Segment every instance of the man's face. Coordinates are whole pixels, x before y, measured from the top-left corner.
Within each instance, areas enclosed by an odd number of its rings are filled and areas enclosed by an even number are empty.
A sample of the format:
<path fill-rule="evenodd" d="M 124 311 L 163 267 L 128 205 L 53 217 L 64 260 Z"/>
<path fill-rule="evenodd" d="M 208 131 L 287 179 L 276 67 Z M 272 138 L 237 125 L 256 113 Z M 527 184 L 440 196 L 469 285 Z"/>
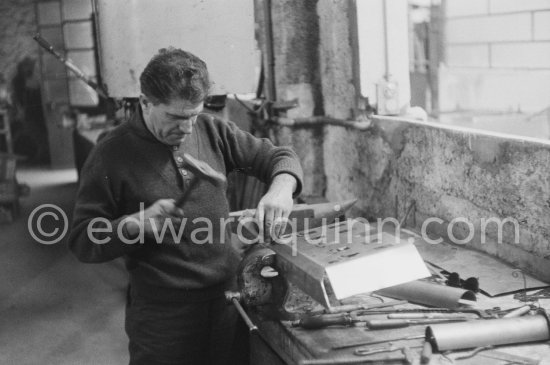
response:
<path fill-rule="evenodd" d="M 191 134 L 198 115 L 203 109 L 203 102 L 193 104 L 186 100 L 182 99 L 173 99 L 166 104 L 161 103 L 154 105 L 146 96 L 142 95 L 140 101 L 142 108 L 144 121 L 151 133 L 161 142 L 170 146 L 177 145 L 184 141 L 187 136 Z"/>

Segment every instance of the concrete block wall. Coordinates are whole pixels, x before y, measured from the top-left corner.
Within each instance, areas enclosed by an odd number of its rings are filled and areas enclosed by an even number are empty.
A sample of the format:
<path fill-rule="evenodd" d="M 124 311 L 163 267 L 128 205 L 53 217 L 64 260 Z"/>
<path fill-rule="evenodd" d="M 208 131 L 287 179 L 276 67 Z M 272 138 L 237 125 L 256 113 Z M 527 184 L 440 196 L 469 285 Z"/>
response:
<path fill-rule="evenodd" d="M 39 49 L 32 36 L 36 30 L 34 0 L 4 0 L 0 2 L 0 71 L 9 82 L 15 74 L 18 63 L 24 58 L 28 56 L 38 61 L 39 53 Z"/>
<path fill-rule="evenodd" d="M 506 0 L 444 0 L 445 41 L 445 59 L 440 76 L 440 87 L 444 90 L 456 87 L 456 92 L 440 93 L 441 112 L 460 110 L 494 110 L 498 111 L 519 110 L 526 112 L 536 112 L 550 105 L 550 87 L 548 83 L 550 79 L 550 0 L 528 0 L 524 1 Z M 469 74 L 457 84 L 457 79 L 465 74 Z M 531 99 L 532 95 L 541 93 L 535 100 Z M 514 85 L 507 84 L 510 79 L 514 79 Z M 519 92 L 530 89 L 529 93 Z"/>

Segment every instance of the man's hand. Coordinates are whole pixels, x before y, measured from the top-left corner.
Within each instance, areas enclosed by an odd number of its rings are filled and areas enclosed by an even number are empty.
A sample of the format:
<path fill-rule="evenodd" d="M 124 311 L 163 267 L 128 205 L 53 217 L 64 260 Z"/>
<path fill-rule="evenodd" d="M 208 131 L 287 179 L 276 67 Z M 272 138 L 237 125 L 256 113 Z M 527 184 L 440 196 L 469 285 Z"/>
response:
<path fill-rule="evenodd" d="M 261 199 L 256 210 L 256 217 L 260 231 L 260 236 L 269 241 L 270 237 L 277 239 L 285 230 L 287 219 L 292 210 L 293 204 L 292 195 L 296 188 L 297 182 L 294 176 L 283 172 L 282 174 L 276 175 L 272 182 L 268 191 Z"/>
<path fill-rule="evenodd" d="M 132 238 L 137 236 L 142 228 L 145 234 L 150 236 L 162 229 L 167 219 L 172 220 L 172 224 L 179 225 L 184 214 L 183 210 L 176 205 L 176 201 L 173 199 L 160 199 L 143 211 L 144 218 L 142 222 L 140 219 L 140 211 L 130 216 L 136 219 L 129 219 L 126 227 L 128 235 Z M 143 227 L 139 226 L 143 223 Z"/>

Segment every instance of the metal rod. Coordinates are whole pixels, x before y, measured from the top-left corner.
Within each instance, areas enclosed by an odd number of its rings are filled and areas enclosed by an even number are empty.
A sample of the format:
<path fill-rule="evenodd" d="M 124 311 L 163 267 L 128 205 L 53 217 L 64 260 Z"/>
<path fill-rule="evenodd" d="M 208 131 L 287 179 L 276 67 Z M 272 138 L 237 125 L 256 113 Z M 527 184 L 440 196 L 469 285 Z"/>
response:
<path fill-rule="evenodd" d="M 51 54 L 67 67 L 71 71 L 81 80 L 83 81 L 97 92 L 97 94 L 104 98 L 108 98 L 107 92 L 99 85 L 95 82 L 81 70 L 73 64 L 71 60 L 65 57 L 55 50 L 53 46 L 38 33 L 37 33 L 32 37 L 39 45 Z"/>
<path fill-rule="evenodd" d="M 393 363 L 398 362 L 402 362 L 406 361 L 406 356 L 395 356 L 393 357 L 387 357 L 374 359 L 354 358 L 346 358 L 324 359 L 314 359 L 302 360 L 297 363 L 300 365 L 336 365 L 359 364 L 368 364 L 372 363 L 375 364 L 379 364 L 385 362 L 391 362 Z"/>
<path fill-rule="evenodd" d="M 231 300 L 234 305 L 248 327 L 250 332 L 253 332 L 258 331 L 258 327 L 252 322 L 250 318 L 244 310 L 240 303 L 236 297 L 231 298 Z"/>
<path fill-rule="evenodd" d="M 265 38 L 266 61 L 267 63 L 265 79 L 266 83 L 266 100 L 276 100 L 275 71 L 274 42 L 273 31 L 272 8 L 271 4 L 271 0 L 264 0 L 263 3 L 264 7 L 265 31 Z"/>
<path fill-rule="evenodd" d="M 357 342 L 349 344 L 341 345 L 330 347 L 334 350 L 342 349 L 359 346 L 365 346 L 383 343 L 400 341 L 416 339 L 424 339 L 425 335 L 423 333 L 422 335 L 404 336 L 388 339 L 369 341 Z"/>
<path fill-rule="evenodd" d="M 386 0 L 381 0 L 383 4 L 383 25 L 384 33 L 383 31 L 384 37 L 384 59 L 385 75 L 384 75 L 386 79 L 388 78 L 390 73 L 389 66 L 389 61 L 388 30 L 388 11 L 387 7 Z"/>
<path fill-rule="evenodd" d="M 331 314 L 335 314 L 344 312 L 359 311 L 367 311 L 371 309 L 384 308 L 384 307 L 395 306 L 399 305 L 408 304 L 408 301 L 402 300 L 397 300 L 395 301 L 391 301 L 369 305 L 370 304 L 351 304 L 331 307 L 325 310 L 327 312 Z"/>

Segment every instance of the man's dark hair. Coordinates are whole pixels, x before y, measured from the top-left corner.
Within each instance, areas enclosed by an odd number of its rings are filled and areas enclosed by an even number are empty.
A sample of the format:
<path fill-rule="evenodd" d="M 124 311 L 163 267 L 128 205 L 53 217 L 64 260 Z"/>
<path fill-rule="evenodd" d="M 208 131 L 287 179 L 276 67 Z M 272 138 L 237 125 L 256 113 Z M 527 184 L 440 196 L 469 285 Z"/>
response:
<path fill-rule="evenodd" d="M 191 53 L 171 47 L 161 49 L 149 62 L 140 76 L 141 92 L 150 99 L 155 104 L 161 103 L 165 104 L 169 103 L 172 99 L 181 98 L 194 104 L 203 101 L 208 94 L 210 86 L 209 74 L 205 62 Z"/>

